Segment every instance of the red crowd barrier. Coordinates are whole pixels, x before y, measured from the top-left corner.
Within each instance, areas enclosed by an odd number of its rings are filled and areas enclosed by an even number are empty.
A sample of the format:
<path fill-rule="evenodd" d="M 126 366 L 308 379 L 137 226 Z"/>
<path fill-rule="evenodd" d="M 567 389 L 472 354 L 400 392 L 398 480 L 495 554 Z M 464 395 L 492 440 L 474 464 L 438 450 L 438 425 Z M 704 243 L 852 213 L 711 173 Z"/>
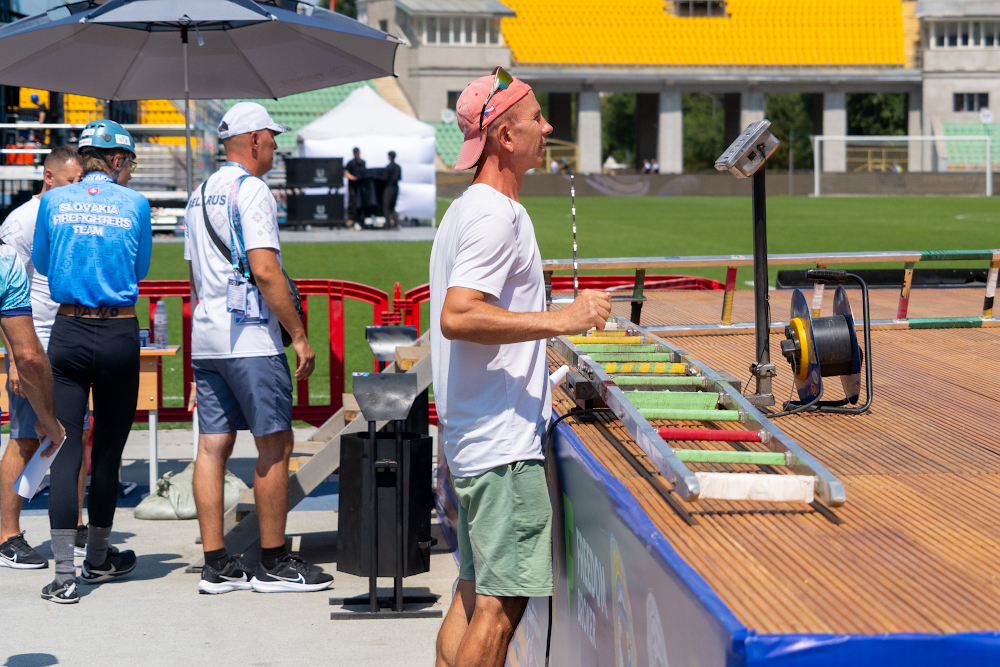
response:
<path fill-rule="evenodd" d="M 308 378 L 297 382 L 297 401 L 293 408 L 293 419 L 302 420 L 317 426 L 342 407 L 342 398 L 345 388 L 345 364 L 344 303 L 347 298 L 372 304 L 372 323 L 381 325 L 402 324 L 415 326 L 419 333 L 421 326 L 421 306 L 430 299 L 429 284 L 417 286 L 403 293 L 399 282 L 394 285 L 391 309 L 389 295 L 382 290 L 355 282 L 323 279 L 295 279 L 302 297 L 325 296 L 328 302 L 330 403 L 313 405 L 310 401 Z M 183 406 L 163 406 L 162 371 L 162 357 L 158 358 L 159 421 L 190 422 L 193 414 L 188 409 L 193 373 L 191 366 L 191 324 L 192 312 L 189 280 L 146 280 L 139 283 L 139 298 L 148 298 L 150 335 L 154 336 L 154 311 L 161 298 L 180 298 L 182 302 L 182 330 Z M 720 282 L 705 278 L 686 276 L 646 276 L 645 287 L 651 289 L 723 290 L 725 286 Z M 629 276 L 588 276 L 579 276 L 579 287 L 587 289 L 626 289 L 632 286 L 633 278 Z M 552 276 L 553 290 L 564 291 L 572 288 L 572 276 Z M 308 299 L 304 298 L 302 322 L 308 334 L 309 310 Z M 135 422 L 145 422 L 148 418 L 148 411 L 136 410 Z M 437 423 L 436 407 L 430 403 L 430 422 Z M 8 423 L 8 416 L 5 412 L 1 423 Z"/>
<path fill-rule="evenodd" d="M 342 397 L 345 387 L 345 367 L 344 302 L 348 298 L 372 304 L 372 323 L 381 323 L 389 309 L 389 298 L 386 292 L 363 284 L 347 281 L 319 279 L 296 279 L 296 283 L 303 297 L 314 296 L 326 297 L 328 305 L 329 341 L 329 374 L 330 402 L 325 404 L 311 404 L 308 379 L 297 381 L 297 401 L 293 408 L 293 419 L 302 420 L 317 426 L 342 407 Z M 191 413 L 187 410 L 193 373 L 191 366 L 191 307 L 189 282 L 185 280 L 143 281 L 139 282 L 140 298 L 149 298 L 151 338 L 155 333 L 153 329 L 153 312 L 159 300 L 166 297 L 180 297 L 182 301 L 182 340 L 184 396 L 184 407 L 161 407 L 159 411 L 159 421 L 191 421 Z M 308 298 L 303 298 L 304 314 L 301 318 L 308 334 L 309 310 Z M 158 374 L 159 396 L 162 405 L 162 360 Z M 137 411 L 135 421 L 145 421 L 148 416 L 147 411 Z"/>

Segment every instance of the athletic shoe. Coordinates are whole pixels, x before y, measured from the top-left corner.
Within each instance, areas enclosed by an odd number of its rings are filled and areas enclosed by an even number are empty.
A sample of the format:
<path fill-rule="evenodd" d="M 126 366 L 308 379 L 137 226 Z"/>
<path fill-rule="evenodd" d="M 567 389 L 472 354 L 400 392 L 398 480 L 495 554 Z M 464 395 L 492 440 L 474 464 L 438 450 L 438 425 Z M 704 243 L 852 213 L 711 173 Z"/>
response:
<path fill-rule="evenodd" d="M 88 529 L 86 525 L 79 525 L 76 529 L 77 532 L 75 540 L 74 551 L 74 557 L 86 557 L 86 548 L 88 536 Z"/>
<path fill-rule="evenodd" d="M 23 532 L 0 544 L 0 567 L 5 567 L 17 569 L 41 569 L 49 567 L 47 560 L 40 555 L 24 541 Z"/>
<path fill-rule="evenodd" d="M 251 573 L 238 558 L 230 557 L 229 561 L 219 570 L 206 563 L 203 568 L 202 575 L 198 588 L 200 594 L 220 594 L 238 590 L 251 590 Z"/>
<path fill-rule="evenodd" d="M 263 593 L 280 592 L 309 592 L 325 590 L 333 585 L 333 577 L 323 572 L 321 568 L 309 564 L 297 556 L 287 554 L 270 569 L 266 569 L 263 565 L 259 563 L 251 582 L 253 590 Z"/>
<path fill-rule="evenodd" d="M 61 604 L 73 604 L 79 602 L 79 596 L 77 588 L 77 581 L 75 578 L 59 587 L 54 581 L 44 587 L 41 592 L 41 599 Z"/>
<path fill-rule="evenodd" d="M 109 547 L 108 553 L 105 562 L 97 568 L 88 562 L 84 561 L 80 577 L 80 582 L 88 584 L 94 584 L 110 580 L 128 574 L 136 567 L 136 556 L 132 550 L 120 551 L 114 547 Z"/>

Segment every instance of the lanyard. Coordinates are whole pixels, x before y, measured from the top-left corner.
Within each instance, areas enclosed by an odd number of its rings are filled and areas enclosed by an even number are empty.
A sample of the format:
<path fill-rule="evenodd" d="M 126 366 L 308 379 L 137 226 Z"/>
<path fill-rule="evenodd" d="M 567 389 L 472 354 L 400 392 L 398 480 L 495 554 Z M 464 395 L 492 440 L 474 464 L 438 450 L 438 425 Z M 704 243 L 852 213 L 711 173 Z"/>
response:
<path fill-rule="evenodd" d="M 230 244 L 232 268 L 236 274 L 240 275 L 240 264 L 242 261 L 244 279 L 250 280 L 249 262 L 242 241 L 242 230 L 238 202 L 239 187 L 245 179 L 252 175 L 246 167 L 236 162 L 227 161 L 224 166 L 238 168 L 244 172 L 231 186 L 229 195 L 230 199 Z"/>

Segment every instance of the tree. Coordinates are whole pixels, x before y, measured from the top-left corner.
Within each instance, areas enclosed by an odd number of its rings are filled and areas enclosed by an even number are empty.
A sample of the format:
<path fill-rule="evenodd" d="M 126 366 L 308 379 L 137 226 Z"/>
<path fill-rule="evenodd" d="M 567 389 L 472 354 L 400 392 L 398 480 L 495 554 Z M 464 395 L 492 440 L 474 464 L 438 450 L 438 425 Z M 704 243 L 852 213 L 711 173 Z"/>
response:
<path fill-rule="evenodd" d="M 724 121 L 724 114 L 721 94 L 708 95 L 695 93 L 683 93 L 682 98 L 683 130 L 683 171 L 701 171 L 714 169 L 715 160 L 723 153 Z"/>
<path fill-rule="evenodd" d="M 794 131 L 794 160 L 796 169 L 811 169 L 813 164 L 812 143 L 809 136 L 813 133 L 812 109 L 814 102 L 814 95 L 797 93 L 767 94 L 765 108 L 765 117 L 772 122 L 770 130 L 781 143 L 775 152 L 768 160 L 768 168 L 788 170 L 789 164 L 790 133 Z"/>
<path fill-rule="evenodd" d="M 618 162 L 622 164 L 634 164 L 636 145 L 635 122 L 636 94 L 613 93 L 602 96 L 601 101 L 602 133 L 602 162 L 610 155 Z"/>
<path fill-rule="evenodd" d="M 848 135 L 906 135 L 907 129 L 906 96 L 901 93 L 894 94 L 877 93 L 873 94 L 847 94 Z"/>

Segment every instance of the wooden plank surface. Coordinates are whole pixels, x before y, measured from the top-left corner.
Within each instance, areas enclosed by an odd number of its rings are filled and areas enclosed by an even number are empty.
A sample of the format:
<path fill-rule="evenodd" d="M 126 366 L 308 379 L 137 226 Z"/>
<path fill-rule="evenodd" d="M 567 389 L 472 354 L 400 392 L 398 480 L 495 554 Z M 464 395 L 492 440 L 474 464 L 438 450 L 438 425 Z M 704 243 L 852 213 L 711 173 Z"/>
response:
<path fill-rule="evenodd" d="M 760 632 L 809 632 L 854 633 L 911 632 L 950 633 L 1000 629 L 1000 439 L 997 422 L 1000 415 L 1000 330 L 955 329 L 873 332 L 875 400 L 869 415 L 795 415 L 776 422 L 844 483 L 849 501 L 835 512 L 845 524 L 837 526 L 806 506 L 726 501 L 681 502 L 698 520 L 699 526 L 687 526 L 593 426 L 566 420 L 594 455 L 626 485 L 680 555 L 709 582 L 742 621 Z M 744 379 L 753 356 L 752 334 L 671 339 L 706 364 Z M 708 292 L 654 292 L 643 311 L 643 323 L 670 323 L 721 310 L 721 294 Z M 913 290 L 911 314 L 920 307 L 933 311 L 919 316 L 967 315 L 982 303 L 979 290 Z M 791 374 L 780 356 L 774 391 L 779 400 L 791 394 Z M 606 426 L 642 461 L 642 452 L 615 420 Z M 692 470 L 752 471 L 756 466 L 691 463 Z M 564 414 L 573 404 L 562 389 L 555 391 L 556 411 Z M 684 442 L 684 448 L 727 449 L 728 442 Z M 881 307 L 895 307 L 896 290 L 880 290 Z M 844 395 L 836 378 L 826 378 L 831 399 Z M 785 292 L 771 292 L 772 309 L 780 308 Z M 779 350 L 780 336 L 771 336 L 771 351 Z M 752 451 L 766 451 L 759 443 L 746 443 Z M 801 510 L 789 515 L 776 510 Z"/>
<path fill-rule="evenodd" d="M 646 300 L 642 307 L 641 324 L 645 326 L 719 323 L 721 319 L 724 290 L 670 290 L 648 291 L 644 293 Z M 908 311 L 908 318 L 951 317 L 981 317 L 985 288 L 913 288 L 911 293 Z M 899 289 L 871 289 L 871 319 L 892 319 L 896 318 L 899 295 Z M 733 323 L 754 321 L 754 294 L 752 290 L 735 291 L 732 318 Z M 792 290 L 771 290 L 769 294 L 772 321 L 785 321 L 789 319 Z M 860 289 L 848 289 L 848 295 L 856 319 L 862 319 L 862 303 Z M 821 316 L 831 316 L 835 288 L 828 285 L 825 290 Z M 612 302 L 612 315 L 629 318 L 631 314 L 631 302 Z M 812 303 L 812 290 L 803 290 L 807 303 Z M 550 310 L 559 310 L 569 304 L 554 304 Z M 566 295 L 557 291 L 554 295 Z"/>

